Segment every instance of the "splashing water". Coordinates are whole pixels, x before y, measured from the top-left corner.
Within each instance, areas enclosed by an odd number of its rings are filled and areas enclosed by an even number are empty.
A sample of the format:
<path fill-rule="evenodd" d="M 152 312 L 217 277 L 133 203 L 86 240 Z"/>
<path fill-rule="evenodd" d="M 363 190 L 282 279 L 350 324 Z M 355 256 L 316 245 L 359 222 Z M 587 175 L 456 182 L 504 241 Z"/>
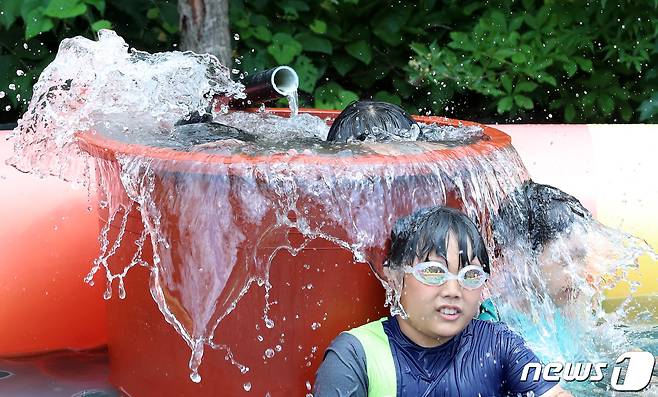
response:
<path fill-rule="evenodd" d="M 105 254 L 94 269 L 104 268 L 108 279 L 123 278 L 135 264 L 151 262 L 152 295 L 166 319 L 186 341 L 193 351 L 190 367 L 196 382 L 204 346 L 215 336 L 215 330 L 221 321 L 236 308 L 238 302 L 255 281 L 270 291 L 269 274 L 272 258 L 280 250 L 296 253 L 312 240 L 321 237 L 352 252 L 357 261 L 375 264 L 375 270 L 382 278 L 381 261 L 372 257 L 371 251 L 383 252 L 387 235 L 398 214 L 410 212 L 412 208 L 448 202 L 458 203 L 456 196 L 468 198 L 467 211 L 478 218 L 498 196 L 522 181 L 524 174 L 507 173 L 498 180 L 491 170 L 516 161 L 514 150 L 506 149 L 467 159 L 446 158 L 439 162 L 430 155 L 417 155 L 420 162 L 402 168 L 396 163 L 353 165 L 354 156 L 340 157 L 313 164 L 303 160 L 305 155 L 286 152 L 255 163 L 228 163 L 177 160 L 173 169 L 171 160 L 120 155 L 117 163 L 100 159 L 98 166 L 100 186 L 121 186 L 127 197 L 106 197 L 105 201 L 121 204 L 112 211 L 124 217 L 116 223 L 120 237 L 107 247 L 118 245 L 130 213 L 137 207 L 152 245 L 153 258 L 141 258 L 144 233 L 139 236 L 132 262 L 123 268 L 112 270 Z M 288 240 L 288 231 L 296 228 L 306 239 L 297 247 Z M 400 300 L 390 289 L 389 302 L 397 312 Z M 266 294 L 263 319 L 267 327 L 269 305 Z M 443 179 L 443 175 L 451 175 L 450 186 Z M 109 188 L 103 193 L 110 196 L 117 193 Z M 404 176 L 411 166 L 415 176 Z M 310 327 L 318 330 L 319 322 Z M 350 203 L 370 203 L 363 206 Z"/>
<path fill-rule="evenodd" d="M 287 94 L 287 98 L 289 103 L 291 117 L 294 117 L 298 115 L 298 93 L 295 89 L 295 91 L 288 95 Z"/>
<path fill-rule="evenodd" d="M 575 363 L 615 363 L 618 356 L 630 350 L 640 348 L 653 349 L 652 354 L 658 354 L 656 347 L 645 344 L 638 345 L 633 335 L 624 324 L 638 322 L 626 317 L 628 306 L 632 299 L 630 295 L 614 313 L 606 313 L 603 308 L 604 291 L 628 280 L 629 271 L 638 267 L 638 258 L 646 254 L 656 258 L 656 254 L 646 242 L 620 231 L 609 228 L 589 217 L 577 217 L 569 228 L 538 249 L 532 247 L 526 235 L 508 235 L 495 265 L 500 270 L 493 273 L 489 285 L 490 292 L 503 321 L 512 329 L 522 335 L 532 349 L 544 363 L 552 362 Z M 577 395 L 609 395 L 610 383 L 601 382 L 593 388 L 589 383 L 569 382 L 565 387 Z M 655 323 L 656 319 L 645 318 L 648 324 Z M 609 368 L 604 379 L 610 379 Z M 517 204 L 515 211 L 522 212 Z M 522 292 L 510 295 L 510 291 Z"/>
<path fill-rule="evenodd" d="M 266 139 L 270 145 L 279 146 L 289 144 L 290 147 L 299 146 L 298 140 L 315 140 L 317 144 L 326 139 L 329 128 L 324 120 L 307 114 L 299 114 L 295 117 L 288 118 L 278 117 L 266 112 L 260 113 L 231 112 L 226 114 L 220 114 L 216 116 L 215 121 L 251 132 L 260 138 Z M 265 146 L 259 149 L 264 150 Z"/>
<path fill-rule="evenodd" d="M 329 145 L 325 140 L 328 129 L 325 121 L 305 113 L 287 119 L 264 112 L 247 113 L 223 111 L 213 115 L 214 121 L 241 129 L 255 136 L 255 142 L 228 139 L 198 146 L 172 134 L 174 123 L 192 112 L 207 113 L 214 95 L 242 97 L 242 86 L 230 80 L 230 71 L 211 56 L 177 52 L 158 54 L 129 51 L 124 41 L 111 31 L 101 31 L 97 43 L 79 37 L 63 41 L 55 61 L 47 67 L 36 85 L 32 102 L 12 136 L 17 154 L 11 161 L 19 169 L 51 174 L 86 184 L 93 169 L 104 223 L 100 237 L 101 251 L 85 281 L 92 283 L 97 272 L 104 273 L 107 284 L 105 296 L 109 300 L 116 286 L 119 298 L 127 296 L 123 281 L 135 266 L 149 269 L 151 295 L 162 315 L 191 349 L 189 364 L 191 381 L 201 382 L 199 370 L 206 346 L 226 351 L 231 363 L 245 373 L 250 369 L 236 360 L 228 346 L 215 343 L 217 328 L 254 284 L 265 289 L 262 320 L 268 330 L 278 326 L 269 316 L 271 263 L 279 251 L 296 255 L 315 239 L 324 239 L 352 253 L 355 261 L 368 263 L 386 288 L 386 299 L 392 314 L 404 313 L 399 301 L 400 279 L 387 278 L 382 268 L 385 243 L 395 219 L 421 207 L 442 204 L 460 207 L 481 225 L 487 225 L 505 197 L 529 177 L 512 146 L 495 142 L 479 128 L 427 124 L 407 139 L 414 140 L 424 135 L 440 142 L 395 141 L 395 145 L 371 141 Z M 534 297 L 543 286 L 533 281 L 539 278 L 510 253 L 494 271 L 501 289 L 492 292 L 502 308 L 509 307 L 539 316 L 553 309 Z M 327 327 L 316 321 L 309 323 L 309 332 L 321 332 Z M 515 302 L 505 291 L 520 291 L 525 303 Z M 491 229 L 482 227 L 491 249 L 494 245 Z M 507 269 L 522 269 L 523 278 L 512 278 Z M 293 242 L 289 235 L 293 229 L 302 236 L 302 242 Z M 296 94 L 289 99 L 293 115 L 297 107 Z M 582 296 L 593 297 L 597 289 L 591 286 Z M 638 250 L 621 250 L 635 258 Z M 253 384 L 246 382 L 243 390 L 251 390 Z M 595 327 L 588 319 L 582 327 Z"/>
<path fill-rule="evenodd" d="M 241 84 L 231 81 L 228 70 L 214 56 L 175 52 L 151 54 L 129 49 L 124 40 L 112 31 L 100 30 L 98 42 L 79 37 L 63 40 L 54 61 L 46 67 L 35 86 L 33 98 L 12 137 L 16 155 L 8 161 L 19 169 L 44 174 L 54 174 L 70 181 L 88 174 L 84 169 L 87 165 L 75 142 L 74 133 L 91 129 L 110 134 L 161 134 L 171 128 L 175 122 L 194 111 L 204 114 L 212 96 L 216 94 L 238 97 L 243 96 Z M 55 151 L 60 155 L 51 156 Z"/>

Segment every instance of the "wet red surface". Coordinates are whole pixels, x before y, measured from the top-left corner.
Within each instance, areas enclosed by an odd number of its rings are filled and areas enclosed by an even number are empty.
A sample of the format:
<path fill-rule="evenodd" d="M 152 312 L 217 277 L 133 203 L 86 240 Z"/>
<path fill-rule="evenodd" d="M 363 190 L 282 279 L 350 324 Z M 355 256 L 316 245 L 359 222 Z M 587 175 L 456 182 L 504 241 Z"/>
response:
<path fill-rule="evenodd" d="M 109 362 L 106 348 L 79 352 L 67 351 L 61 351 L 44 354 L 12 358 L 0 359 L 0 396 L 16 397 L 116 397 L 120 394 L 109 382 Z"/>

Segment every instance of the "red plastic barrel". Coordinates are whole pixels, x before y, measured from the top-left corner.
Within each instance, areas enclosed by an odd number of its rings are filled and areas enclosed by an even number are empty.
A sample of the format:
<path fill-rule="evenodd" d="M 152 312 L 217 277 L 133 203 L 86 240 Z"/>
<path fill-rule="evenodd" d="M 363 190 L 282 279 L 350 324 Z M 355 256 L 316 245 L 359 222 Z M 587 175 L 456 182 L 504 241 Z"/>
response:
<path fill-rule="evenodd" d="M 310 393 L 316 371 L 331 340 L 342 331 L 385 315 L 389 310 L 383 307 L 385 292 L 367 264 L 355 263 L 352 253 L 326 240 L 314 239 L 295 256 L 284 250 L 278 251 L 271 263 L 269 278 L 271 285 L 269 300 L 272 304 L 268 315 L 276 324 L 273 329 L 263 326 L 263 306 L 265 290 L 254 284 L 240 300 L 235 310 L 222 320 L 215 332 L 215 342 L 230 347 L 232 357 L 224 350 L 206 348 L 200 370 L 202 382 L 192 383 L 188 366 L 191 350 L 170 324 L 165 321 L 149 291 L 149 268 L 136 266 L 125 279 L 126 298 L 122 300 L 114 298 L 108 302 L 109 344 L 111 367 L 111 381 L 131 396 L 236 396 L 245 395 L 298 396 Z M 214 164 L 232 164 L 279 161 L 277 157 L 249 157 L 241 155 L 221 156 L 126 144 L 110 140 L 98 134 L 80 134 L 79 138 L 82 149 L 113 164 L 116 154 L 147 156 L 166 163 L 160 172 L 154 196 L 167 194 L 167 173 L 184 172 L 184 163 L 194 161 L 206 164 L 202 172 L 212 172 Z M 399 165 L 400 175 L 411 179 L 408 166 L 419 159 L 411 154 L 392 157 L 372 154 L 353 158 L 349 163 L 327 156 L 300 155 L 294 160 L 309 165 L 308 178 L 316 177 L 313 167 L 318 164 L 352 167 L 368 166 L 372 169 L 392 161 Z M 487 139 L 468 145 L 468 150 L 460 152 L 465 156 L 488 155 L 497 150 L 511 148 L 510 137 L 497 130 L 482 125 Z M 138 213 L 134 211 L 127 225 L 127 241 L 136 240 L 143 229 Z M 120 267 L 132 259 L 134 246 L 122 244 L 110 265 Z M 453 150 L 437 150 L 423 155 L 422 159 L 438 161 L 457 156 Z M 443 118 L 419 117 L 419 121 L 453 125 L 477 125 Z M 459 207 L 466 198 L 451 190 L 446 196 L 446 204 Z M 408 214 L 413 209 L 401 202 L 394 217 Z M 174 224 L 178 221 L 178 213 L 163 213 L 163 218 Z M 244 375 L 231 362 L 231 358 L 250 368 Z M 322 117 L 335 117 L 338 112 L 306 111 Z M 302 240 L 300 234 L 294 230 L 288 232 L 291 240 Z M 383 258 L 383 247 L 370 254 L 372 258 Z M 230 277 L 243 278 L 242 270 L 236 267 Z M 171 248 L 172 252 L 187 248 L 176 244 L 174 237 Z M 145 258 L 151 255 L 150 244 L 145 244 Z M 274 356 L 266 357 L 267 349 L 272 349 Z M 265 245 L 260 250 L 274 249 Z M 115 234 L 119 225 L 112 225 Z"/>

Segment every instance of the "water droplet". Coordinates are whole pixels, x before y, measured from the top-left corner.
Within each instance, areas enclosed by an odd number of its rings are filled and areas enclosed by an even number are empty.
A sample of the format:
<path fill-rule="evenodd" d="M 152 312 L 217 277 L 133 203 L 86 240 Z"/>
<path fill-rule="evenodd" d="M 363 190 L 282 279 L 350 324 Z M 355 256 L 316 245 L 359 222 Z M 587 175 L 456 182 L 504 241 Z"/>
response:
<path fill-rule="evenodd" d="M 310 284 L 307 284 L 306 288 L 310 290 L 311 289 L 313 288 L 313 284 L 312 283 L 308 283 Z"/>
<path fill-rule="evenodd" d="M 266 350 L 265 351 L 265 355 L 267 358 L 271 358 L 273 357 L 275 353 L 273 349 L 269 348 Z"/>
<path fill-rule="evenodd" d="M 275 347 L 275 351 L 278 352 L 280 352 L 282 350 L 282 346 L 280 345 L 276 345 Z"/>
<path fill-rule="evenodd" d="M 123 277 L 119 278 L 119 298 L 121 299 L 125 299 L 126 295 L 123 278 L 121 278 Z"/>
<path fill-rule="evenodd" d="M 311 390 L 311 385 L 309 381 L 306 381 L 306 386 L 307 390 L 311 391 L 309 390 Z"/>
<path fill-rule="evenodd" d="M 244 383 L 243 387 L 245 391 L 250 391 L 251 389 L 251 383 L 249 382 L 245 382 L 247 383 Z"/>
<path fill-rule="evenodd" d="M 267 328 L 271 329 L 274 328 L 275 324 L 274 321 L 268 318 L 267 317 L 264 321 Z"/>
<path fill-rule="evenodd" d="M 241 64 L 241 61 L 239 59 L 235 59 L 234 62 L 239 65 Z"/>
<path fill-rule="evenodd" d="M 241 72 L 237 69 L 232 69 L 232 73 L 237 75 L 238 74 Z"/>
<path fill-rule="evenodd" d="M 314 330 L 316 330 L 321 327 L 321 324 L 317 322 L 315 322 L 311 324 L 311 328 Z"/>
<path fill-rule="evenodd" d="M 22 70 L 18 69 L 17 71 L 16 69 L 16 74 L 17 76 L 21 76 L 25 75 L 25 72 Z"/>
<path fill-rule="evenodd" d="M 240 37 L 238 33 L 235 33 L 233 37 L 235 38 L 233 39 L 237 41 L 240 40 Z"/>
<path fill-rule="evenodd" d="M 195 371 L 190 374 L 190 379 L 195 383 L 200 383 L 201 379 L 201 377 L 198 372 Z"/>
<path fill-rule="evenodd" d="M 263 336 L 259 335 L 257 337 L 258 341 L 262 342 L 264 340 Z"/>
<path fill-rule="evenodd" d="M 6 94 L 5 93 L 4 91 L 0 91 L 0 98 L 4 98 Z"/>
<path fill-rule="evenodd" d="M 10 83 L 12 84 L 9 84 L 8 88 L 11 90 L 16 90 L 16 85 L 14 83 Z"/>

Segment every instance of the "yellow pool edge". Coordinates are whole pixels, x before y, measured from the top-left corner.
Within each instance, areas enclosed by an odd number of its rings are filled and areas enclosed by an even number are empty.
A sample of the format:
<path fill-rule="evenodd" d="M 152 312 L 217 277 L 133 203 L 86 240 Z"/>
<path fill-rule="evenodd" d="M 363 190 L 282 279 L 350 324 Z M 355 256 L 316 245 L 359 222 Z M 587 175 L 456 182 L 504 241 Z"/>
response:
<path fill-rule="evenodd" d="M 658 168 L 658 157 L 655 152 L 658 145 L 658 125 L 589 125 L 588 129 L 592 140 L 593 154 L 593 169 L 597 171 L 592 176 L 596 192 L 597 219 L 606 225 L 617 228 L 645 240 L 655 251 L 658 247 L 658 179 L 656 175 Z M 629 283 L 621 283 L 615 288 L 607 292 L 606 296 L 610 299 L 619 299 L 631 295 L 635 297 L 658 297 L 658 261 L 652 260 L 647 254 L 639 259 L 639 269 L 630 272 L 628 281 L 640 281 L 640 286 L 632 293 Z"/>

